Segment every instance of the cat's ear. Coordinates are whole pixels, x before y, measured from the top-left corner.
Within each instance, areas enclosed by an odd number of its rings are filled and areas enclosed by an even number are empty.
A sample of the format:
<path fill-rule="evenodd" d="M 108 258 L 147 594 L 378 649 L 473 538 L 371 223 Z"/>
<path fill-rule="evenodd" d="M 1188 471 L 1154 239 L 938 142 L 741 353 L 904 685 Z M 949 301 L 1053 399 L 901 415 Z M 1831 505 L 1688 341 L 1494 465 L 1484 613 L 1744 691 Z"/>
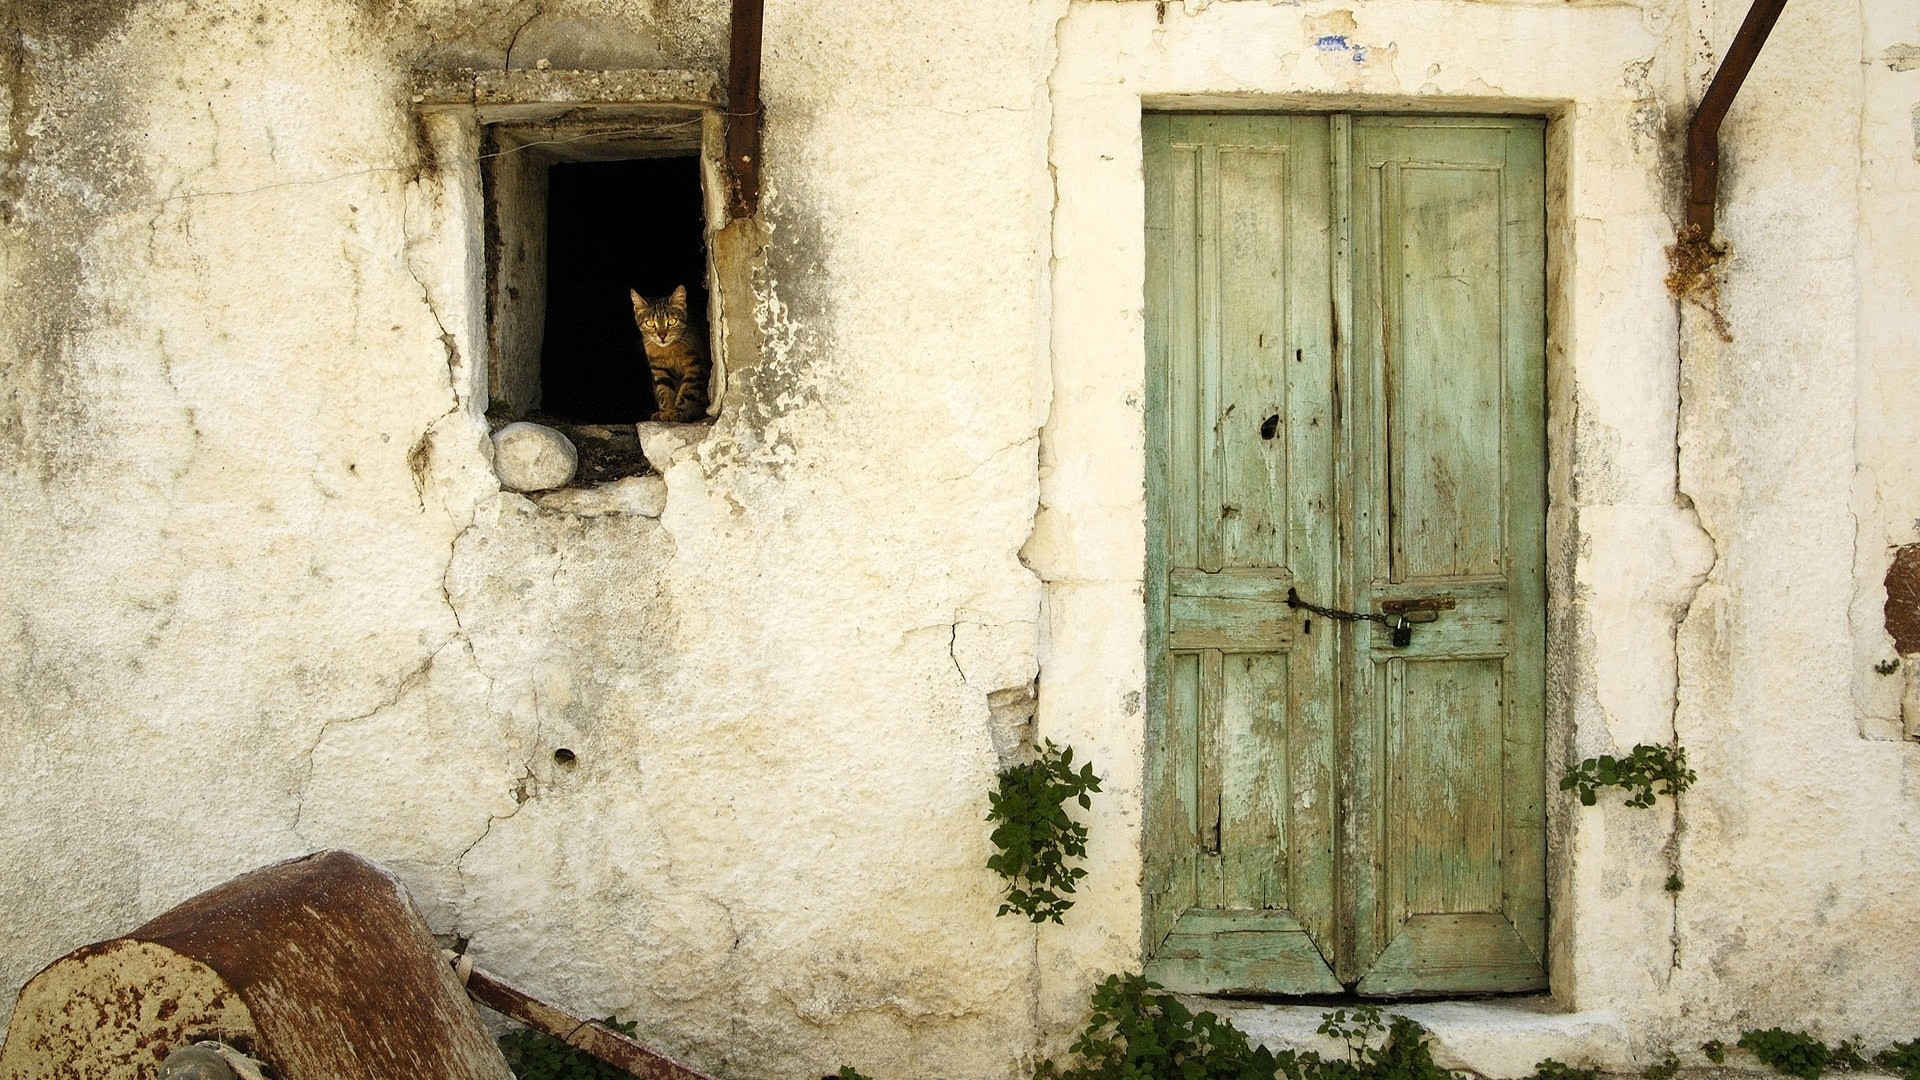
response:
<path fill-rule="evenodd" d="M 687 310 L 687 292 L 684 284 L 676 287 L 674 291 L 669 297 L 668 304 L 671 309 L 683 313 Z"/>
<path fill-rule="evenodd" d="M 633 312 L 637 318 L 644 316 L 650 309 L 647 301 L 635 290 L 629 289 Z"/>

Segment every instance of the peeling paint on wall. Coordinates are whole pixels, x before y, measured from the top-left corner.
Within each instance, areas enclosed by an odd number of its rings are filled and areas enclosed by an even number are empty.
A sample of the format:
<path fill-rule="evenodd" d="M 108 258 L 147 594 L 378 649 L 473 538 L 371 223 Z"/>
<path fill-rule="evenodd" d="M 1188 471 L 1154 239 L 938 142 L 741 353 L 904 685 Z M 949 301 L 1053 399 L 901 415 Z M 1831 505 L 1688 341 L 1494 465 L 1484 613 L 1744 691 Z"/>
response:
<path fill-rule="evenodd" d="M 1391 43 L 1384 46 L 1369 44 L 1361 40 L 1358 23 L 1352 10 L 1338 9 L 1319 16 L 1308 16 L 1305 20 L 1306 42 L 1314 52 L 1321 67 L 1350 87 L 1358 88 L 1379 70 L 1391 78 L 1393 62 L 1398 54 L 1398 47 Z"/>

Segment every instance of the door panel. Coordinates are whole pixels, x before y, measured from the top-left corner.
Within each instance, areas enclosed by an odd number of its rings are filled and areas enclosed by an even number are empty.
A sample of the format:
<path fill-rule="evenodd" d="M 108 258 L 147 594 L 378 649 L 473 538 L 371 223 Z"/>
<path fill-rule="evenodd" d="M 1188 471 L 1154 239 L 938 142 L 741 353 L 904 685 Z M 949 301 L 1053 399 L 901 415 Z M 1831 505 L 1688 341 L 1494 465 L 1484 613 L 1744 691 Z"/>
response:
<path fill-rule="evenodd" d="M 1498 910 L 1501 901 L 1499 836 L 1500 784 L 1486 782 L 1500 775 L 1502 666 L 1500 659 L 1410 661 L 1397 657 L 1382 665 L 1387 680 L 1384 723 L 1389 750 L 1386 819 L 1406 826 L 1388 829 L 1386 859 L 1391 922 L 1399 923 L 1411 915 Z"/>
<path fill-rule="evenodd" d="M 1308 519 L 1331 505 L 1329 318 L 1323 296 L 1328 273 L 1326 127 L 1323 118 L 1147 117 L 1149 290 L 1153 307 L 1150 378 L 1150 621 L 1154 643 L 1149 666 L 1151 760 L 1146 922 L 1153 976 L 1173 989 L 1319 993 L 1338 991 L 1322 946 L 1334 923 L 1332 776 L 1333 702 L 1312 692 L 1336 676 L 1336 653 L 1326 636 L 1301 632 L 1285 599 L 1299 573 L 1325 574 L 1332 563 L 1332 538 Z"/>
<path fill-rule="evenodd" d="M 1145 931 L 1150 974 L 1177 991 L 1391 994 L 1531 988 L 1543 984 L 1544 914 L 1541 766 L 1543 284 L 1542 126 L 1529 120 L 1184 114 L 1145 117 L 1148 252 L 1149 746 Z M 1411 644 L 1397 648 L 1382 627 L 1308 617 L 1287 606 L 1289 589 L 1317 602 L 1366 612 L 1425 605 Z"/>
<path fill-rule="evenodd" d="M 1411 168 L 1391 160 L 1370 171 L 1379 227 L 1372 240 L 1380 245 L 1387 329 L 1382 338 L 1389 441 L 1389 579 L 1397 581 L 1500 574 L 1503 550 L 1502 477 L 1497 458 L 1502 434 L 1501 298 L 1499 245 L 1500 173 L 1494 168 L 1437 165 Z"/>
<path fill-rule="evenodd" d="M 1544 626 L 1544 143 L 1539 122 L 1490 118 L 1354 118 L 1348 174 L 1353 217 L 1354 348 L 1350 358 L 1356 407 L 1348 445 L 1354 501 L 1370 508 L 1370 526 L 1354 536 L 1353 563 L 1367 569 L 1351 600 L 1364 611 L 1419 600 L 1440 608 L 1403 649 L 1371 626 L 1353 652 L 1355 699 L 1346 745 L 1369 797 L 1356 806 L 1347 886 L 1356 899 L 1354 945 L 1336 969 L 1370 993 L 1455 992 L 1544 987 L 1544 799 L 1542 774 Z"/>

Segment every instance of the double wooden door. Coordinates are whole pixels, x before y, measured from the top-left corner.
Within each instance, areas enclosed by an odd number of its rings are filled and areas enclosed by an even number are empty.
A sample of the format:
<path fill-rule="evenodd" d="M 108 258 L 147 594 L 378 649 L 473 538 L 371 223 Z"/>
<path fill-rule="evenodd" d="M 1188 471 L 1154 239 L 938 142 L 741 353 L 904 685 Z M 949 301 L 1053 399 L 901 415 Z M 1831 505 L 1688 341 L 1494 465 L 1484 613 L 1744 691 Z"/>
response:
<path fill-rule="evenodd" d="M 1150 688 L 1145 932 L 1149 974 L 1172 989 L 1193 992 L 1412 994 L 1525 990 L 1545 986 L 1544 809 L 1542 770 L 1544 587 L 1544 127 L 1530 118 L 1168 114 L 1146 116 Z M 1290 598 L 1379 620 L 1347 620 L 1289 605 Z"/>

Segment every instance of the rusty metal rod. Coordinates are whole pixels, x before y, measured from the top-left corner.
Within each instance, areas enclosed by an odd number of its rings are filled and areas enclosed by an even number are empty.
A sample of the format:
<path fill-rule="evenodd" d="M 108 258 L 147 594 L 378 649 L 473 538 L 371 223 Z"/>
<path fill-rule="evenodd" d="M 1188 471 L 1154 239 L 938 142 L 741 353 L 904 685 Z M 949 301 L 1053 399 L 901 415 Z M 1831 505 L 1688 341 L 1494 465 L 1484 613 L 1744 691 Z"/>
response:
<path fill-rule="evenodd" d="M 1689 190 L 1685 224 L 1702 240 L 1710 241 L 1714 235 L 1719 163 L 1718 137 L 1720 126 L 1783 9 L 1786 0 L 1754 0 L 1696 110 L 1688 130 Z"/>
<path fill-rule="evenodd" d="M 594 1056 L 643 1080 L 715 1080 L 711 1076 L 657 1052 L 591 1018 L 584 1017 L 544 1001 L 478 968 L 471 968 L 465 976 L 468 993 L 482 1004 Z"/>
<path fill-rule="evenodd" d="M 728 166 L 733 180 L 731 211 L 733 217 L 750 217 L 757 213 L 760 194 L 762 107 L 760 85 L 764 0 L 733 0 L 730 31 L 726 136 Z"/>

